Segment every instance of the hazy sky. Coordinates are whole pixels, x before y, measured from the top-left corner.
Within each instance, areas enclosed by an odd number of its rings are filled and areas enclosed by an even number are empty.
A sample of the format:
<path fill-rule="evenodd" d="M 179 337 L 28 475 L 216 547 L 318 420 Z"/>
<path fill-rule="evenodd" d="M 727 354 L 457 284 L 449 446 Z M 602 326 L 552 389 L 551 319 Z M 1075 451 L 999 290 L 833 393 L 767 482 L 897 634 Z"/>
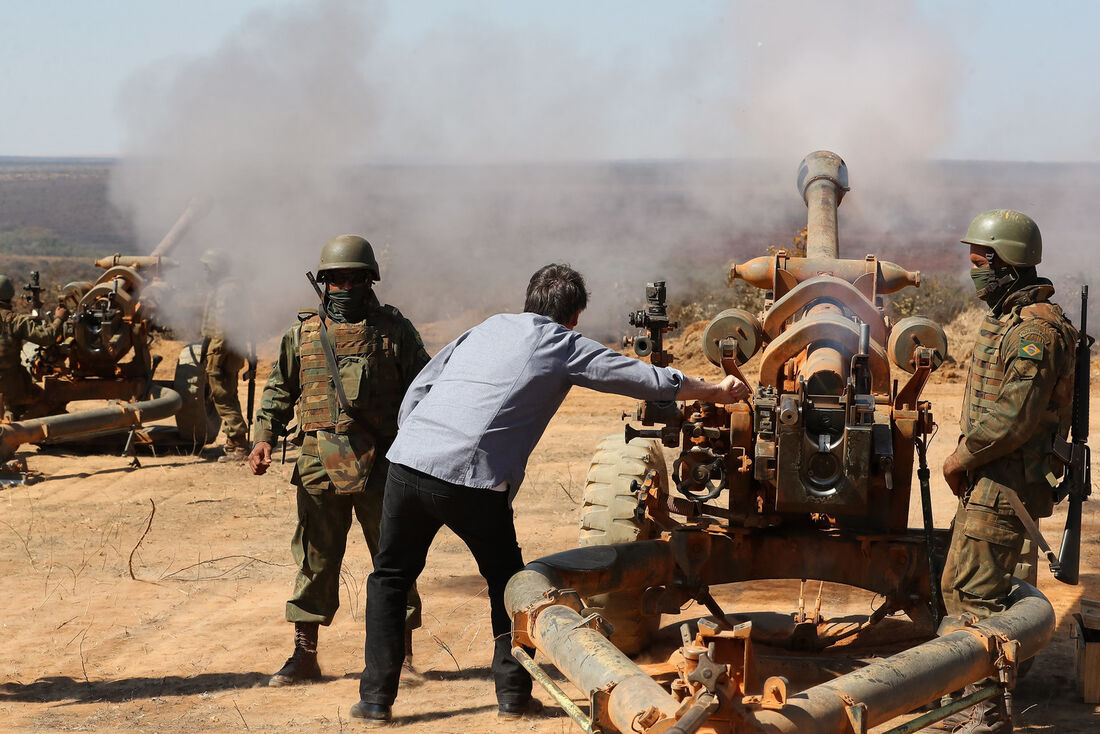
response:
<path fill-rule="evenodd" d="M 853 3 L 880 17 L 867 29 L 849 3 L 837 3 L 843 22 L 828 26 L 805 16 L 806 3 L 785 1 L 659 0 L 403 0 L 386 3 L 363 1 L 369 20 L 361 36 L 341 39 L 340 57 L 362 59 L 366 79 L 378 89 L 373 138 L 356 152 L 368 158 L 468 158 L 471 148 L 488 158 L 647 158 L 752 155 L 761 121 L 726 125 L 723 120 L 750 111 L 752 94 L 782 93 L 783 85 L 753 88 L 761 63 L 773 68 L 795 58 L 801 83 L 820 89 L 860 85 L 852 99 L 890 101 L 875 113 L 887 122 L 928 116 L 924 105 L 939 105 L 937 128 L 912 146 L 921 156 L 1016 160 L 1095 160 L 1099 159 L 1100 47 L 1095 41 L 1100 2 L 1060 2 L 920 0 L 892 16 L 894 3 Z M 216 54 L 231 39 L 248 38 L 250 27 L 309 3 L 254 0 L 191 0 L 185 3 L 144 0 L 0 0 L 0 101 L 0 155 L 119 155 L 142 127 L 124 101 L 143 98 L 126 90 Z M 901 102 L 888 88 L 906 64 L 927 64 L 930 57 L 942 61 L 920 92 Z M 827 95 L 806 99 L 805 118 L 844 121 L 844 110 L 821 111 L 830 101 Z M 466 104 L 482 96 L 494 122 L 473 124 Z M 535 121 L 566 111 L 572 124 L 543 127 Z M 292 93 L 285 102 L 288 110 L 309 102 Z M 877 78 L 866 73 L 878 65 L 884 70 Z M 515 112 L 515 126 L 500 121 Z M 278 68 L 277 51 L 266 62 Z"/>

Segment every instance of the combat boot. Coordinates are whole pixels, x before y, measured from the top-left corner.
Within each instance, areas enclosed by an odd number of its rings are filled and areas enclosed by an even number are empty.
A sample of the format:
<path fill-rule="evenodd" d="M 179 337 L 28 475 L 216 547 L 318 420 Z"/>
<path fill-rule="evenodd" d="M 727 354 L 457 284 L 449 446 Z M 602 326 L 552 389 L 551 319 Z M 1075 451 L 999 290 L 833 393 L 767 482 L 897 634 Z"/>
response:
<path fill-rule="evenodd" d="M 224 454 L 216 460 L 220 463 L 242 463 L 248 460 L 249 451 L 244 446 L 227 444 L 224 449 Z"/>
<path fill-rule="evenodd" d="M 423 674 L 416 670 L 413 663 L 412 638 L 412 630 L 405 630 L 405 657 L 403 661 L 399 678 L 399 682 L 402 686 L 413 687 L 421 685 L 425 682 L 425 678 Z"/>
<path fill-rule="evenodd" d="M 277 687 L 293 685 L 320 680 L 322 676 L 317 660 L 318 623 L 295 622 L 295 646 L 291 656 L 280 670 L 271 677 L 268 684 Z"/>

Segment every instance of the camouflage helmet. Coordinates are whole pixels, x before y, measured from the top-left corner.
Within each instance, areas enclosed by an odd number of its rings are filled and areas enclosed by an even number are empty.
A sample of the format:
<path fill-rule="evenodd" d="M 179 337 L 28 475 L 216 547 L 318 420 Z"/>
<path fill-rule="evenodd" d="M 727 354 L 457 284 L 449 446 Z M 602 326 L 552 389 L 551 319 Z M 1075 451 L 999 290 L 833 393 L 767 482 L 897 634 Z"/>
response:
<path fill-rule="evenodd" d="M 14 285 L 10 278 L 4 275 L 0 275 L 0 301 L 11 301 L 15 294 L 15 290 Z"/>
<path fill-rule="evenodd" d="M 1040 230 L 1034 221 L 1026 215 L 1012 210 L 999 209 L 984 212 L 973 219 L 961 243 L 989 247 L 1008 265 L 1032 267 L 1040 263 L 1042 255 L 1042 243 Z"/>
<path fill-rule="evenodd" d="M 327 271 L 341 269 L 366 269 L 370 278 L 375 281 L 380 281 L 379 267 L 369 242 L 360 236 L 352 235 L 340 235 L 327 242 L 322 248 L 318 270 L 318 276 Z"/>

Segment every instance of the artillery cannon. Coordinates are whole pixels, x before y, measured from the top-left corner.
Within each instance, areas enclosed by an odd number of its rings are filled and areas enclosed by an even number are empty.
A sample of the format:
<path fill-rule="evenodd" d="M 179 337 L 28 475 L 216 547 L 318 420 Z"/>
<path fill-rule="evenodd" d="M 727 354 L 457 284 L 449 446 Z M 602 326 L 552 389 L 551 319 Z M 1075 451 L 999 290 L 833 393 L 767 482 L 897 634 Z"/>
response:
<path fill-rule="evenodd" d="M 173 263 L 167 257 L 200 213 L 198 201 L 193 201 L 150 255 L 113 255 L 94 261 L 105 272 L 94 282 L 72 282 L 62 288 L 61 301 L 70 311 L 58 343 L 43 347 L 29 346 L 25 355 L 32 377 L 42 385 L 41 398 L 24 413 L 25 420 L 0 425 L 0 460 L 8 460 L 21 443 L 84 438 L 134 430 L 146 422 L 175 415 L 179 440 L 199 447 L 214 439 L 221 424 L 207 389 L 199 344 L 190 344 L 181 349 L 172 381 L 156 381 L 153 377 L 159 362 L 150 351 L 157 302 L 166 289 L 160 271 Z M 64 411 L 71 401 L 106 400 L 119 402 L 106 408 L 69 414 Z M 152 440 L 146 432 L 139 438 Z"/>
<path fill-rule="evenodd" d="M 798 190 L 809 210 L 804 257 L 782 251 L 732 266 L 728 275 L 765 291 L 765 307 L 758 315 L 734 307 L 717 314 L 703 331 L 703 352 L 727 374 L 741 375 L 741 365 L 760 352 L 759 375 L 751 400 L 731 406 L 644 402 L 622 437 L 610 436 L 600 445 L 588 475 L 578 548 L 534 561 L 510 581 L 506 593 L 518 658 L 586 731 L 659 733 L 712 732 L 860 732 L 993 674 L 1035 654 L 1052 636 L 1054 616 L 1048 602 L 1028 584 L 1020 582 L 1009 610 L 963 632 L 942 623 L 936 566 L 947 543 L 947 532 L 933 529 L 924 450 L 934 426 L 930 405 L 919 398 L 928 378 L 948 353 L 942 327 L 920 316 L 890 323 L 881 296 L 920 283 L 920 274 L 869 255 L 860 261 L 839 258 L 837 209 L 848 189 L 847 168 L 838 155 L 821 150 L 806 157 L 798 171 Z M 818 652 L 863 633 L 892 613 L 904 612 L 926 643 L 795 695 L 779 674 L 760 681 L 752 643 L 767 632 L 751 615 L 725 612 L 709 590 L 714 585 L 765 579 L 815 579 L 866 589 L 882 596 L 885 601 L 864 623 L 832 635 L 817 612 L 807 615 L 801 599 L 791 627 L 767 640 L 794 650 Z M 681 627 L 681 647 L 665 662 L 641 667 L 627 657 L 647 647 L 664 613 L 675 614 L 692 599 L 705 606 L 711 616 Z M 663 282 L 647 286 L 648 309 L 631 314 L 631 322 L 649 330 L 634 342 L 636 353 L 664 365 L 673 359 L 663 348 Z M 576 708 L 521 647 L 536 647 L 590 698 L 588 715 Z M 914 457 L 920 457 L 925 528 L 908 528 Z M 679 451 L 668 472 L 661 446 Z M 942 718 L 971 700 L 931 715 Z M 1001 693 L 995 684 L 982 692 L 985 697 Z"/>

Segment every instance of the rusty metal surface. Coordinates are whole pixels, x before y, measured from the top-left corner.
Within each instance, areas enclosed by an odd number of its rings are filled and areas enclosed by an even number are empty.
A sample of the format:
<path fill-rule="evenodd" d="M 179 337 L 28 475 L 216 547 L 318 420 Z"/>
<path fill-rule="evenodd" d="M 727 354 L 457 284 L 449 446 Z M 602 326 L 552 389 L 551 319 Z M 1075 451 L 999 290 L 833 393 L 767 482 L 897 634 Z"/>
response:
<path fill-rule="evenodd" d="M 859 340 L 859 330 L 853 321 L 837 314 L 821 313 L 804 318 L 798 322 L 798 327 L 785 331 L 764 350 L 760 371 L 760 384 L 779 387 L 785 379 L 785 366 L 788 361 L 816 343 L 823 342 L 841 345 L 849 354 L 854 353 Z M 889 392 L 890 380 L 889 365 L 885 350 L 879 343 L 871 343 L 873 391 L 884 393 Z M 844 372 L 848 371 L 845 365 Z"/>
<path fill-rule="evenodd" d="M 845 280 L 831 275 L 820 275 L 803 281 L 776 301 L 767 312 L 761 325 L 770 338 L 775 338 L 787 322 L 801 310 L 814 303 L 824 302 L 838 304 L 851 311 L 855 317 L 871 326 L 871 338 L 880 344 L 885 344 L 887 333 L 883 314 L 876 309 L 873 304 L 866 300 L 866 296 Z"/>
<path fill-rule="evenodd" d="M 775 291 L 777 299 L 804 280 L 825 274 L 845 280 L 854 285 L 868 298 L 871 294 L 883 295 L 895 292 L 909 286 L 918 286 L 920 282 L 920 271 L 909 271 L 894 263 L 874 260 L 831 260 L 824 258 L 793 258 L 783 255 L 757 257 L 740 264 L 731 265 L 729 281 L 740 279 L 757 288 Z"/>
<path fill-rule="evenodd" d="M 166 387 L 154 385 L 150 391 L 150 398 L 144 401 L 129 403 L 120 403 L 99 409 L 0 424 L 0 459 L 8 459 L 20 445 L 47 439 L 72 438 L 89 435 L 112 429 L 122 429 L 141 425 L 145 421 L 150 421 L 169 417 L 179 410 L 181 403 L 181 395 Z"/>
<path fill-rule="evenodd" d="M 793 695 L 767 694 L 767 685 L 758 707 L 729 699 L 717 715 L 728 720 L 730 732 L 841 732 L 847 720 L 845 699 L 866 705 L 869 725 L 881 723 L 969 683 L 996 673 L 997 639 L 1016 641 L 1020 660 L 1032 656 L 1050 641 L 1055 621 L 1053 609 L 1037 590 L 1020 582 L 1016 587 L 1008 610 L 968 629 L 959 629 L 831 681 Z M 578 550 L 556 555 L 556 562 L 535 561 L 509 583 L 505 602 L 517 625 L 517 641 L 528 640 L 544 653 L 561 672 L 584 692 L 607 692 L 608 716 L 618 731 L 632 732 L 635 720 L 653 708 L 664 718 L 645 731 L 665 731 L 685 710 L 668 691 L 608 642 L 597 625 L 589 624 L 579 610 L 558 602 L 559 566 L 564 567 L 565 577 L 585 589 L 584 574 L 607 574 L 606 560 L 592 564 L 585 560 L 590 554 Z M 692 575 L 707 581 L 730 572 L 730 566 L 720 561 L 729 555 L 713 536 L 692 549 L 690 539 L 681 543 L 679 563 L 692 565 Z M 752 568 L 753 556 L 775 549 L 742 548 L 743 567 Z M 913 548 L 897 557 L 898 565 L 911 564 Z M 884 555 L 870 548 L 863 549 L 874 557 Z M 626 564 L 632 556 L 615 556 Z M 808 559 L 825 553 L 812 553 L 802 557 Z M 678 551 L 668 542 L 670 552 Z M 878 567 L 871 574 L 884 572 Z"/>

